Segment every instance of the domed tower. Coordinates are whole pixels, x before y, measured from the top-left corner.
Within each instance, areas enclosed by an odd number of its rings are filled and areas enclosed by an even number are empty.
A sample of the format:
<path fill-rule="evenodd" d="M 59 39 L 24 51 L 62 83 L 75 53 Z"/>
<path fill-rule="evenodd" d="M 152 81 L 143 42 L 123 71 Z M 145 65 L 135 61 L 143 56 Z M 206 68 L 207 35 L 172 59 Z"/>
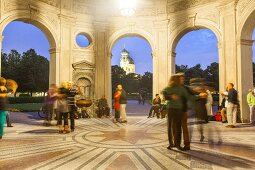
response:
<path fill-rule="evenodd" d="M 128 51 L 124 48 L 121 53 L 120 66 L 122 68 L 125 70 L 126 74 L 135 73 L 135 66 L 134 61 L 130 56 Z"/>

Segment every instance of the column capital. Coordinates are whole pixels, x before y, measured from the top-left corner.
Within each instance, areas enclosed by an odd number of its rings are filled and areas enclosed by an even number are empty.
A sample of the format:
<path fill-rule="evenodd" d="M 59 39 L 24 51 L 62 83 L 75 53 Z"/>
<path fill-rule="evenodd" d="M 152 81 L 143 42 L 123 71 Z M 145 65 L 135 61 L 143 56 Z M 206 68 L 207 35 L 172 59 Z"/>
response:
<path fill-rule="evenodd" d="M 55 48 L 50 48 L 49 51 L 50 54 L 59 53 L 61 51 L 59 49 Z"/>
<path fill-rule="evenodd" d="M 238 41 L 237 44 L 239 45 L 252 46 L 254 41 L 255 40 L 250 40 L 242 39 Z"/>

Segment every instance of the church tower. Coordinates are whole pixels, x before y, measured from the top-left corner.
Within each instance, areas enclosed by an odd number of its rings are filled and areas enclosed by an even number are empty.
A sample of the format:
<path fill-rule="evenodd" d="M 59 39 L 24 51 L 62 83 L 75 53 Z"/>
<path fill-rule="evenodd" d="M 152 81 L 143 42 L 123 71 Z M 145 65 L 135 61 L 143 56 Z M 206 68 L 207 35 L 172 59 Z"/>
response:
<path fill-rule="evenodd" d="M 134 61 L 130 56 L 128 51 L 124 48 L 121 53 L 120 66 L 126 73 L 126 74 L 135 73 L 135 66 Z"/>

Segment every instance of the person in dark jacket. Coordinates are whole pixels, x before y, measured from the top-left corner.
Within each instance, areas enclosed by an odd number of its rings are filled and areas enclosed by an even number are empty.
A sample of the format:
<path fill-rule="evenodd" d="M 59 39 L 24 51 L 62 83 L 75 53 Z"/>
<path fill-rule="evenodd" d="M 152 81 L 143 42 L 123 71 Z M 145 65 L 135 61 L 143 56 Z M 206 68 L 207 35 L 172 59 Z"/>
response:
<path fill-rule="evenodd" d="M 159 111 L 161 103 L 161 100 L 159 94 L 156 94 L 155 98 L 153 100 L 152 106 L 150 110 L 148 118 L 151 118 L 152 116 L 152 112 L 154 112 L 153 114 L 153 118 L 156 113 L 157 118 L 159 118 Z"/>
<path fill-rule="evenodd" d="M 75 120 L 74 120 L 76 116 L 77 110 L 75 103 L 75 96 L 80 93 L 80 91 L 79 86 L 77 90 L 74 88 L 73 89 L 73 84 L 70 80 L 67 84 L 67 88 L 68 92 L 67 95 L 67 99 L 70 110 L 69 114 L 70 116 L 70 124 L 71 132 L 73 132 L 75 128 Z"/>
<path fill-rule="evenodd" d="M 110 115 L 110 109 L 108 105 L 107 100 L 105 97 L 105 96 L 104 94 L 100 100 L 99 98 L 98 109 L 99 107 L 98 117 L 101 118 L 103 116 L 109 117 Z"/>
<path fill-rule="evenodd" d="M 234 88 L 234 84 L 232 83 L 228 83 L 227 87 L 228 89 L 228 95 L 227 112 L 227 119 L 228 123 L 227 127 L 230 128 L 234 128 L 236 124 L 237 116 L 238 99 L 238 94 L 237 92 Z"/>

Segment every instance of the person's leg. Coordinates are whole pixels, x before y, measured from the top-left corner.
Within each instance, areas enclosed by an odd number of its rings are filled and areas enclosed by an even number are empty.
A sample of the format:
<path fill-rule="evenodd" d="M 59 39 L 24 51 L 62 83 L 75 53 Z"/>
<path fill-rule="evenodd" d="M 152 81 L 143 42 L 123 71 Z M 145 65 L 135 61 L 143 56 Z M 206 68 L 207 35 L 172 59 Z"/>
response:
<path fill-rule="evenodd" d="M 234 126 L 236 126 L 237 118 L 237 106 L 236 104 L 233 108 L 233 113 L 232 111 L 233 115 L 232 119 L 233 125 Z"/>
<path fill-rule="evenodd" d="M 152 116 L 153 107 L 153 105 L 150 109 L 149 113 L 148 118 Z"/>
<path fill-rule="evenodd" d="M 251 124 L 255 124 L 255 106 L 253 106 L 252 114 L 251 119 Z"/>
<path fill-rule="evenodd" d="M 58 121 L 59 133 L 63 133 L 64 128 L 63 128 L 62 124 L 63 114 L 62 112 L 58 112 L 59 117 L 58 115 Z"/>
<path fill-rule="evenodd" d="M 187 120 L 188 116 L 187 117 L 187 112 L 183 112 L 182 119 L 182 128 L 183 132 L 184 144 L 187 149 L 191 148 L 190 147 L 190 141 L 188 128 L 187 124 Z"/>
<path fill-rule="evenodd" d="M 75 127 L 75 119 L 74 121 L 75 115 L 75 106 L 71 106 L 70 117 L 70 123 L 71 131 L 74 131 Z"/>
<path fill-rule="evenodd" d="M 171 147 L 174 147 L 173 138 L 173 127 L 172 129 L 173 121 L 173 116 L 171 108 L 170 110 L 169 108 L 167 112 L 168 116 L 167 122 L 168 124 L 168 136 L 169 146 L 166 148 L 171 149 Z"/>
<path fill-rule="evenodd" d="M 6 122 L 6 111 L 0 111 L 0 139 L 2 139 L 2 137 L 4 134 L 4 125 Z"/>
<path fill-rule="evenodd" d="M 155 113 L 157 117 L 158 119 L 160 117 L 159 113 L 159 109 L 160 107 L 159 106 L 155 106 L 154 114 Z"/>
<path fill-rule="evenodd" d="M 225 123 L 227 121 L 226 116 L 226 108 L 222 108 L 221 110 L 222 122 Z"/>
<path fill-rule="evenodd" d="M 234 111 L 233 107 L 227 107 L 227 116 L 228 126 L 232 126 L 233 124 L 233 109 Z"/>
<path fill-rule="evenodd" d="M 7 127 L 13 127 L 11 124 L 10 118 L 10 114 L 7 110 L 6 112 L 6 119 Z"/>
<path fill-rule="evenodd" d="M 69 132 L 68 119 L 68 113 L 63 113 L 64 123 L 64 133 L 69 133 L 70 131 Z M 74 130 L 73 128 L 72 130 Z"/>
<path fill-rule="evenodd" d="M 175 113 L 176 113 L 174 117 L 174 119 L 176 130 L 176 137 L 175 142 L 176 142 L 175 144 L 178 149 L 180 149 L 181 139 L 182 134 L 181 123 L 182 112 L 181 109 L 176 109 Z"/>
<path fill-rule="evenodd" d="M 126 104 L 121 104 L 123 114 L 122 112 L 122 121 L 126 122 L 127 121 L 126 110 Z"/>

